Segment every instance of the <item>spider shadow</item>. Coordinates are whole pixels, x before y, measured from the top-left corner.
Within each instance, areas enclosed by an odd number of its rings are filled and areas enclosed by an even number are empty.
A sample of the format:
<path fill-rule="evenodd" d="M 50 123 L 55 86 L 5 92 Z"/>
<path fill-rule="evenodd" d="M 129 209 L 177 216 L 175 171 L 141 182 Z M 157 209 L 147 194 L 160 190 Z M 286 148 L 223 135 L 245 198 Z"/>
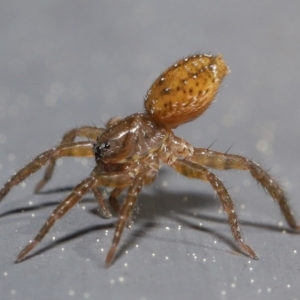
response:
<path fill-rule="evenodd" d="M 191 229 L 211 234 L 237 252 L 241 253 L 234 241 L 234 239 L 220 233 L 214 229 L 198 225 L 199 220 L 203 220 L 221 224 L 227 224 L 226 214 L 222 217 L 216 217 L 208 215 L 204 213 L 199 214 L 199 209 L 203 210 L 212 209 L 220 206 L 218 199 L 211 194 L 186 192 L 184 193 L 172 192 L 161 190 L 154 190 L 153 194 L 142 193 L 139 198 L 138 204 L 139 212 L 136 216 L 136 221 L 134 229 L 124 240 L 117 251 L 115 261 L 120 257 L 124 255 L 125 251 L 134 247 L 136 240 L 145 237 L 149 239 L 162 241 L 170 243 L 176 243 L 187 244 L 198 247 L 205 246 L 198 243 L 169 238 L 162 238 L 149 234 L 150 230 L 156 227 L 162 227 L 166 225 L 158 223 L 163 219 L 168 218 Z M 26 260 L 72 240 L 93 232 L 102 230 L 113 229 L 117 218 L 113 218 L 108 223 L 90 226 L 67 235 L 39 249 L 27 257 Z M 60 201 L 50 201 L 52 202 L 40 203 L 35 205 L 22 207 L 17 209 L 13 209 L 4 213 L 0 214 L 0 218 L 14 214 L 35 211 L 47 207 L 59 205 Z M 281 231 L 284 229 L 277 226 L 254 222 L 242 221 L 243 226 L 248 226 L 275 231 Z M 73 190 L 73 187 L 58 188 L 38 193 L 43 195 L 65 192 Z M 93 197 L 88 197 L 83 199 L 83 203 L 93 203 L 97 204 Z M 98 209 L 94 208 L 87 211 L 91 214 L 99 216 Z M 285 229 L 290 233 L 296 233 L 290 229 Z"/>
<path fill-rule="evenodd" d="M 25 257 L 21 262 L 29 259 L 44 253 L 53 248 L 55 248 L 72 240 L 80 238 L 82 236 L 89 234 L 93 232 L 97 232 L 101 230 L 106 230 L 114 228 L 114 222 L 110 222 L 112 223 L 98 225 L 90 226 L 85 228 L 81 230 L 77 230 L 77 231 L 71 234 L 65 235 L 65 236 L 58 239 L 56 241 L 44 246 Z"/>

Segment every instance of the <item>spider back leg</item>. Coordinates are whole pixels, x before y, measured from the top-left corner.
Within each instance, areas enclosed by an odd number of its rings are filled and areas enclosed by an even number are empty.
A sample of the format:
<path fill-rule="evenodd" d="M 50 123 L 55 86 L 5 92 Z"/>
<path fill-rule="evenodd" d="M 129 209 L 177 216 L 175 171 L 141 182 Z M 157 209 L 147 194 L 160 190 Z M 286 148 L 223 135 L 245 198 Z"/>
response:
<path fill-rule="evenodd" d="M 201 166 L 193 164 L 189 162 L 182 160 L 178 160 L 171 165 L 169 165 L 173 168 L 178 172 L 187 177 L 192 178 L 203 180 L 209 182 L 214 190 L 217 194 L 221 202 L 223 209 L 227 215 L 229 224 L 233 235 L 240 249 L 250 257 L 256 260 L 257 256 L 253 250 L 243 240 L 240 231 L 237 215 L 234 208 L 234 204 L 227 190 L 224 185 L 219 178 L 208 170 Z"/>
<path fill-rule="evenodd" d="M 120 209 L 120 208 L 117 198 L 121 193 L 123 190 L 123 188 L 115 188 L 111 193 L 109 197 L 109 203 L 112 208 L 113 208 L 116 213 L 119 213 Z"/>
<path fill-rule="evenodd" d="M 202 148 L 195 148 L 194 152 L 192 156 L 187 159 L 190 161 L 198 165 L 198 164 L 206 167 L 221 170 L 237 169 L 238 170 L 248 170 L 252 176 L 269 194 L 274 200 L 278 203 L 282 213 L 290 227 L 295 230 L 300 231 L 300 227 L 297 223 L 293 215 L 286 196 L 284 190 L 280 187 L 279 183 L 275 180 L 264 170 L 256 163 L 249 159 L 245 157 L 237 155 L 231 154 L 226 154 Z"/>

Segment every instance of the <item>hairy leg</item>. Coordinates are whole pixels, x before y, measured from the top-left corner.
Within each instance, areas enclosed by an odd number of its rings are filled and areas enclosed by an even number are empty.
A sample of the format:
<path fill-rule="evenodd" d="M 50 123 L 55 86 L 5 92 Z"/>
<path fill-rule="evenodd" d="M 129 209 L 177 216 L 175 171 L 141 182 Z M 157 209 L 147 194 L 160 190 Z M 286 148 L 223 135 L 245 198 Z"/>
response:
<path fill-rule="evenodd" d="M 23 261 L 26 256 L 43 238 L 48 232 L 55 222 L 67 213 L 70 209 L 74 207 L 75 204 L 79 202 L 83 195 L 90 190 L 95 183 L 95 178 L 89 177 L 76 186 L 70 195 L 63 201 L 57 206 L 38 233 L 32 242 L 29 243 L 19 254 L 16 261 L 17 262 Z"/>
<path fill-rule="evenodd" d="M 112 215 L 105 201 L 102 194 L 97 187 L 95 188 L 92 189 L 92 190 L 98 202 L 100 210 L 101 213 L 104 218 L 111 218 Z M 120 210 L 120 208 L 117 197 L 119 196 L 124 189 L 125 188 L 115 188 L 111 193 L 109 197 L 109 203 L 115 212 L 119 214 Z M 132 220 L 128 220 L 128 227 L 132 224 Z"/>
<path fill-rule="evenodd" d="M 36 157 L 35 159 L 20 170 L 8 180 L 0 191 L 0 202 L 4 198 L 11 189 L 13 187 L 18 184 L 37 171 L 43 166 L 51 159 L 54 157 L 56 159 L 60 157 L 67 156 L 82 156 L 89 157 L 93 156 L 93 143 L 89 142 L 78 142 L 76 143 L 65 144 L 44 152 Z"/>
<path fill-rule="evenodd" d="M 116 227 L 111 247 L 107 255 L 105 263 L 106 267 L 110 266 L 113 261 L 115 255 L 116 249 L 119 243 L 122 233 L 124 229 L 128 224 L 131 218 L 132 212 L 136 203 L 139 194 L 143 186 L 144 185 L 152 183 L 156 177 L 158 169 L 157 161 L 149 165 L 146 171 L 141 174 L 137 175 L 137 176 L 129 186 L 127 196 L 125 200 L 120 209 L 119 218 Z M 116 193 L 121 192 L 121 187 Z"/>
<path fill-rule="evenodd" d="M 178 172 L 187 177 L 192 178 L 203 180 L 209 182 L 217 194 L 221 202 L 223 209 L 227 215 L 229 224 L 233 235 L 238 245 L 242 251 L 252 258 L 257 258 L 255 253 L 243 240 L 240 232 L 240 228 L 238 222 L 237 215 L 235 211 L 233 202 L 227 190 L 224 185 L 217 176 L 212 173 L 208 170 L 201 166 L 196 165 L 186 161 L 178 160 L 170 166 Z"/>
<path fill-rule="evenodd" d="M 59 204 L 54 210 L 36 236 L 33 241 L 28 244 L 20 253 L 17 258 L 16 262 L 22 261 L 27 255 L 44 237 L 49 231 L 58 219 L 65 215 L 74 205 L 80 201 L 84 194 L 85 194 L 90 190 L 94 190 L 98 186 L 103 185 L 107 186 L 116 187 L 116 185 L 124 186 L 128 186 L 132 182 L 132 178 L 127 174 L 114 173 L 110 174 L 98 175 L 96 167 L 90 176 L 77 185 L 68 197 Z"/>
<path fill-rule="evenodd" d="M 60 144 L 64 144 L 69 143 L 74 141 L 76 137 L 81 137 L 86 138 L 89 140 L 96 141 L 97 137 L 101 135 L 105 130 L 104 128 L 100 128 L 93 126 L 83 126 L 81 127 L 72 129 L 66 133 L 64 135 L 62 139 Z"/>
<path fill-rule="evenodd" d="M 109 202 L 111 206 L 114 210 L 115 212 L 119 213 L 120 209 L 120 208 L 117 198 L 121 193 L 123 190 L 123 188 L 115 188 L 111 193 L 109 197 Z"/>
<path fill-rule="evenodd" d="M 195 148 L 194 152 L 192 156 L 188 158 L 190 162 L 201 165 L 205 167 L 212 168 L 220 170 L 237 169 L 242 170 L 248 170 L 256 181 L 262 186 L 279 205 L 281 211 L 290 227 L 300 232 L 300 227 L 297 223 L 291 211 L 291 209 L 288 203 L 288 200 L 283 190 L 280 186 L 278 182 L 274 180 L 271 176 L 256 163 L 249 159 L 245 157 L 237 155 L 231 154 L 226 154 L 202 148 Z"/>
<path fill-rule="evenodd" d="M 92 190 L 97 201 L 99 205 L 100 213 L 103 217 L 107 219 L 112 217 L 112 215 L 109 209 L 101 192 L 102 191 L 99 191 L 98 187 L 93 187 Z"/>
<path fill-rule="evenodd" d="M 127 224 L 133 210 L 136 202 L 137 201 L 137 197 L 142 187 L 143 182 L 143 178 L 141 177 L 137 177 L 129 188 L 128 192 L 127 197 L 120 210 L 119 218 L 116 227 L 114 237 L 112 243 L 112 245 L 107 255 L 105 263 L 107 268 L 111 264 L 115 255 L 116 249 L 121 237 L 122 233 L 124 229 Z"/>
<path fill-rule="evenodd" d="M 97 137 L 101 135 L 105 129 L 91 126 L 82 126 L 84 127 L 75 128 L 67 132 L 63 137 L 59 145 L 59 146 L 71 143 L 78 137 L 87 138 L 87 139 L 92 141 L 96 141 Z M 42 189 L 47 182 L 51 179 L 56 163 L 57 157 L 52 157 L 49 161 L 43 177 L 37 184 L 34 191 L 37 193 L 38 192 Z"/>

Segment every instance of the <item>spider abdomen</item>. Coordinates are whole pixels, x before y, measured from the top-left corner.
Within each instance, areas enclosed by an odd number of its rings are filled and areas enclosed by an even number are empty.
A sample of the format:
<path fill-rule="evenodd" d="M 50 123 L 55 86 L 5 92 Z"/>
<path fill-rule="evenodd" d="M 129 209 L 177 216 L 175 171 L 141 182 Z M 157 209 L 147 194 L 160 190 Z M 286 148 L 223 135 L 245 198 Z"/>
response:
<path fill-rule="evenodd" d="M 145 106 L 146 110 L 153 118 L 157 122 L 163 124 L 169 128 L 175 128 L 181 124 L 191 121 L 203 113 L 208 107 L 212 101 L 220 85 L 223 78 L 228 74 L 229 70 L 221 55 L 215 56 L 202 54 L 200 55 L 194 55 L 180 60 L 164 72 L 161 75 L 152 85 L 148 91 L 145 101 Z"/>

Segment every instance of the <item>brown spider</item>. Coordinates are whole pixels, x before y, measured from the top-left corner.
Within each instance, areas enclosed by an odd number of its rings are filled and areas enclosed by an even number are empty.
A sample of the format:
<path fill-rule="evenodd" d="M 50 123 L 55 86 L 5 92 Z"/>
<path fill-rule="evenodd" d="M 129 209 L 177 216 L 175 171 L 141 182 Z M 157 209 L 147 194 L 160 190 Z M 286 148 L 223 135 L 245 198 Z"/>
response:
<path fill-rule="evenodd" d="M 96 161 L 96 166 L 88 177 L 78 184 L 65 200 L 58 205 L 33 240 L 19 253 L 16 262 L 24 260 L 28 253 L 40 242 L 57 220 L 67 213 L 87 192 L 91 190 L 98 202 L 103 216 L 109 218 L 111 214 L 99 188 L 103 186 L 114 188 L 109 197 L 109 204 L 119 215 L 111 247 L 106 258 L 106 267 L 111 264 L 115 255 L 116 249 L 125 226 L 130 224 L 131 215 L 142 187 L 152 183 L 156 177 L 161 164 L 166 164 L 185 176 L 202 180 L 209 182 L 217 194 L 226 213 L 231 231 L 241 251 L 253 259 L 257 258 L 256 254 L 242 239 L 233 202 L 224 185 L 217 176 L 207 169 L 227 170 L 231 169 L 248 170 L 278 204 L 289 226 L 299 232 L 300 228 L 296 223 L 283 190 L 275 180 L 256 163 L 242 156 L 218 152 L 203 148 L 195 148 L 183 139 L 175 136 L 172 130 L 181 124 L 191 121 L 203 113 L 211 103 L 223 79 L 229 70 L 221 55 L 215 56 L 200 54 L 185 58 L 177 62 L 163 73 L 151 86 L 145 98 L 145 106 L 146 112 L 133 114 L 123 119 L 111 119 L 105 128 L 86 126 L 73 129 L 66 133 L 58 146 L 41 154 L 10 178 L 0 191 L 0 201 L 4 198 L 10 189 L 47 164 L 43 179 L 36 185 L 35 192 L 39 191 L 51 178 L 57 159 L 64 156 L 81 157 L 94 157 Z M 126 188 L 128 189 L 126 198 L 120 208 L 116 197 Z M 86 138 L 87 141 L 74 142 L 76 137 Z"/>

